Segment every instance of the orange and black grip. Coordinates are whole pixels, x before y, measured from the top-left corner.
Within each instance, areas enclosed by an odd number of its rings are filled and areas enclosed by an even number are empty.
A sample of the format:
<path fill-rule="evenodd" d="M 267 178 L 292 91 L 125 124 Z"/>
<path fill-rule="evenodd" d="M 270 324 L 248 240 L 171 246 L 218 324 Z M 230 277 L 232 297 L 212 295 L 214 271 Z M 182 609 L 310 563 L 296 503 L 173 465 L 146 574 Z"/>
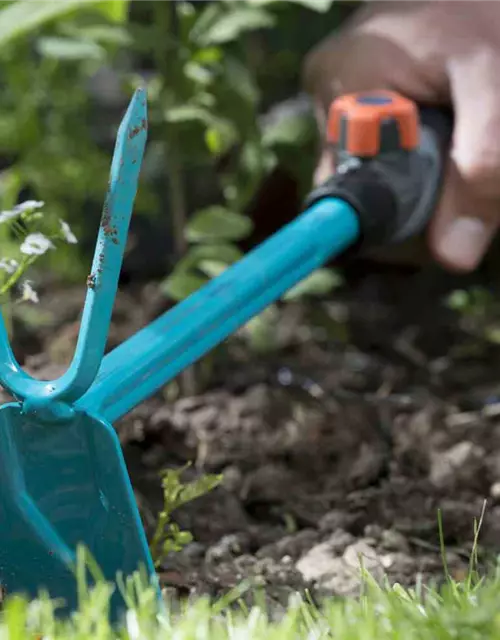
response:
<path fill-rule="evenodd" d="M 418 106 L 411 100 L 392 91 L 371 91 L 340 96 L 330 107 L 328 124 L 328 139 L 335 156 L 335 175 L 324 184 L 314 190 L 306 200 L 307 207 L 325 197 L 339 197 L 349 202 L 357 212 L 360 221 L 362 246 L 383 245 L 401 241 L 420 232 L 429 220 L 436 206 L 453 128 L 452 112 L 440 109 Z"/>
<path fill-rule="evenodd" d="M 381 153 L 400 150 L 413 151 L 419 146 L 419 118 L 417 106 L 414 102 L 394 92 L 388 91 L 380 91 L 371 93 L 357 93 L 343 96 L 334 101 L 330 108 L 328 122 L 328 141 L 352 156 L 363 158 L 373 158 Z"/>

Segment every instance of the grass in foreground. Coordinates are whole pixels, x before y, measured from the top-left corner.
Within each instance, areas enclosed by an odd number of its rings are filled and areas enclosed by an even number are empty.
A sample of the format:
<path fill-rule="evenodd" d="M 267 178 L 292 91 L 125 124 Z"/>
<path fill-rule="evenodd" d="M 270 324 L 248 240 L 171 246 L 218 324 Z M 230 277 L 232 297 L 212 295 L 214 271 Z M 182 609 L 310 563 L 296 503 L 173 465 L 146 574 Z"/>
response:
<path fill-rule="evenodd" d="M 143 577 L 137 575 L 121 582 L 121 591 L 126 600 L 128 611 L 120 628 L 113 627 L 109 621 L 109 603 L 113 588 L 104 582 L 92 559 L 81 549 L 76 576 L 80 598 L 79 610 L 66 620 L 56 619 L 57 603 L 44 596 L 31 602 L 15 595 L 5 601 L 0 618 L 0 640 L 78 640 L 90 638 L 94 640 L 128 639 L 133 640 L 412 640 L 500 640 L 500 560 L 494 574 L 482 579 L 478 573 L 478 538 L 485 511 L 485 503 L 479 522 L 474 522 L 474 540 L 467 578 L 462 582 L 453 581 L 448 571 L 441 517 L 438 513 L 439 532 L 446 583 L 439 589 L 418 582 L 415 589 L 406 589 L 399 585 L 379 585 L 364 571 L 363 593 L 360 598 L 328 599 L 319 608 L 297 595 L 291 599 L 284 615 L 276 622 L 262 606 L 246 607 L 240 599 L 245 590 L 244 585 L 215 604 L 204 598 L 185 604 L 176 612 L 159 608 L 155 589 L 147 586 Z M 91 589 L 86 586 L 86 566 L 94 576 L 97 585 Z M 255 601 L 263 600 L 256 593 Z"/>
<path fill-rule="evenodd" d="M 261 606 L 249 609 L 228 607 L 228 601 L 212 604 L 204 598 L 185 606 L 179 614 L 158 613 L 153 590 L 136 586 L 130 596 L 128 613 L 121 629 L 113 630 L 108 621 L 107 610 L 110 588 L 103 583 L 83 595 L 79 612 L 67 621 L 57 621 L 54 615 L 55 605 L 46 597 L 29 603 L 17 596 L 7 601 L 0 622 L 0 639 L 19 640 L 38 638 L 107 640 L 111 638 L 193 640 L 320 640 L 324 639 L 347 640 L 378 640 L 449 639 L 485 640 L 500 638 L 500 570 L 497 575 L 473 585 L 470 580 L 459 584 L 450 580 L 440 591 L 420 586 L 413 590 L 405 590 L 400 585 L 380 587 L 367 576 L 364 593 L 360 599 L 329 600 L 319 609 L 297 597 L 290 602 L 287 612 L 279 622 L 272 622 Z"/>

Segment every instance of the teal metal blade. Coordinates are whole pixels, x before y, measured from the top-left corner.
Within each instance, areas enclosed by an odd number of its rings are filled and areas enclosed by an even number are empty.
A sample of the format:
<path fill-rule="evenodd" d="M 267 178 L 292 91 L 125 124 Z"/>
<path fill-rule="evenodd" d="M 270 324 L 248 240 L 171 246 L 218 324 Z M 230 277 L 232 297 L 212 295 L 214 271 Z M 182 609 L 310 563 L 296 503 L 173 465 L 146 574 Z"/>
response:
<path fill-rule="evenodd" d="M 89 550 L 107 579 L 113 582 L 118 572 L 127 575 L 142 567 L 154 583 L 154 569 L 117 436 L 110 424 L 151 394 L 318 267 L 356 241 L 360 232 L 356 212 L 344 201 L 334 198 L 324 199 L 217 278 L 114 350 L 102 360 L 146 138 L 146 104 L 144 92 L 136 92 L 118 133 L 107 198 L 102 219 L 75 356 L 67 372 L 59 379 L 46 382 L 35 380 L 23 372 L 13 356 L 2 321 L 0 325 L 0 382 L 20 402 L 0 407 L 0 581 L 8 591 L 26 591 L 31 597 L 44 587 L 53 597 L 64 598 L 70 611 L 76 606 L 77 590 L 73 573 L 77 546 L 82 543 Z M 118 592 L 114 595 L 112 614 L 116 619 L 124 604 Z"/>
<path fill-rule="evenodd" d="M 34 598 L 42 588 L 55 598 L 64 598 L 67 612 L 77 607 L 77 588 L 75 579 L 76 553 L 78 544 L 84 544 L 97 562 L 106 579 L 113 582 L 121 571 L 125 576 L 144 569 L 153 578 L 154 570 L 117 435 L 108 422 L 77 412 L 69 422 L 44 424 L 35 418 L 25 415 L 18 404 L 8 404 L 0 408 L 0 582 L 8 593 L 20 592 Z M 124 606 L 121 594 L 116 589 L 112 603 L 113 617 L 117 617 Z"/>
<path fill-rule="evenodd" d="M 65 600 L 67 612 L 77 606 L 77 584 L 74 576 L 77 548 L 82 545 L 89 551 L 107 580 L 114 583 L 118 574 L 127 576 L 142 568 L 154 583 L 156 575 L 118 439 L 111 425 L 93 412 L 74 408 L 74 403 L 91 385 L 99 369 L 104 352 L 147 135 L 146 93 L 139 89 L 133 97 L 118 132 L 107 191 L 92 268 L 87 281 L 87 293 L 75 355 L 66 373 L 57 380 L 47 381 L 36 380 L 23 371 L 14 356 L 0 314 L 0 382 L 19 402 L 0 407 L 0 582 L 8 593 L 23 592 L 32 597 L 44 589 L 53 597 Z M 117 588 L 112 601 L 111 615 L 115 620 L 125 605 Z"/>

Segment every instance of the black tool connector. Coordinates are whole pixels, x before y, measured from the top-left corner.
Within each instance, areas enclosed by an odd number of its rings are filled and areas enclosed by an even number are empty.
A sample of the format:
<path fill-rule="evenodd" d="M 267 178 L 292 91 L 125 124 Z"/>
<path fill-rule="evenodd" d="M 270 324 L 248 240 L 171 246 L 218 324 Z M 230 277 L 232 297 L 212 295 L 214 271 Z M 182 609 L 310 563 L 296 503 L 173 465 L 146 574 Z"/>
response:
<path fill-rule="evenodd" d="M 437 204 L 453 128 L 453 119 L 450 112 L 431 108 L 418 109 L 411 101 L 391 92 L 372 92 L 343 97 L 333 103 L 329 123 L 329 137 L 336 159 L 334 176 L 311 192 L 305 203 L 307 208 L 324 197 L 336 197 L 344 199 L 355 209 L 359 217 L 361 233 L 360 248 L 378 247 L 403 241 L 423 230 L 433 213 Z"/>

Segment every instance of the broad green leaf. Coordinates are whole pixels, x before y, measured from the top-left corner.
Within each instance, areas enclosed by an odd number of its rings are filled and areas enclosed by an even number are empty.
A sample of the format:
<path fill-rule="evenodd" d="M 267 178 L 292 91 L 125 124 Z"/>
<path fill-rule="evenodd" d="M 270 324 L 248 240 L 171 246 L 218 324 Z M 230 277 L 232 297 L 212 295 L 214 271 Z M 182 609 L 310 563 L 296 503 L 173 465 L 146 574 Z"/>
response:
<path fill-rule="evenodd" d="M 283 297 L 284 300 L 290 301 L 299 299 L 305 296 L 321 296 L 327 294 L 333 289 L 341 285 L 342 279 L 336 272 L 329 269 L 318 269 L 287 292 Z"/>
<path fill-rule="evenodd" d="M 187 239 L 192 242 L 197 242 L 209 240 L 236 241 L 247 237 L 253 228 L 252 221 L 246 216 L 231 211 L 220 206 L 213 206 L 198 212 L 187 225 L 186 234 Z"/>
<path fill-rule="evenodd" d="M 222 14 L 222 8 L 218 2 L 208 4 L 198 17 L 189 34 L 189 38 L 191 42 L 198 43 L 203 36 L 203 34 L 209 30 L 218 20 Z"/>
<path fill-rule="evenodd" d="M 210 153 L 215 156 L 219 156 L 225 153 L 234 145 L 238 138 L 238 134 L 232 123 L 221 119 L 212 126 L 208 127 L 205 132 L 205 142 Z"/>
<path fill-rule="evenodd" d="M 277 325 L 279 317 L 279 313 L 276 305 L 271 305 L 259 314 L 255 316 L 241 328 L 240 332 L 248 341 L 252 349 L 257 352 L 264 353 L 272 352 L 280 346 L 277 333 Z"/>
<path fill-rule="evenodd" d="M 262 139 L 263 144 L 267 146 L 286 145 L 292 145 L 299 146 L 305 144 L 313 134 L 314 130 L 313 121 L 310 117 L 302 115 L 289 115 L 287 116 L 281 116 L 277 117 L 276 121 L 265 128 Z"/>
<path fill-rule="evenodd" d="M 20 169 L 15 166 L 13 166 L 1 172 L 0 173 L 0 200 L 2 209 L 9 210 L 13 208 L 18 201 L 19 195 L 23 185 L 23 177 Z"/>
<path fill-rule="evenodd" d="M 37 41 L 37 49 L 42 56 L 59 60 L 84 60 L 86 59 L 101 60 L 106 54 L 105 50 L 95 42 L 58 37 L 44 37 Z"/>
<path fill-rule="evenodd" d="M 221 61 L 223 57 L 223 50 L 219 47 L 210 47 L 201 49 L 193 54 L 192 61 L 201 64 L 207 65 L 216 63 Z"/>
<path fill-rule="evenodd" d="M 184 299 L 196 291 L 207 282 L 207 278 L 204 278 L 192 272 L 181 269 L 176 269 L 161 285 L 162 292 L 174 300 L 179 301 Z"/>
<path fill-rule="evenodd" d="M 179 123 L 199 122 L 205 125 L 212 133 L 208 134 L 207 145 L 211 143 L 214 147 L 219 146 L 221 152 L 227 150 L 237 139 L 238 135 L 234 125 L 230 120 L 216 116 L 206 108 L 198 105 L 186 105 L 182 106 L 171 107 L 165 110 L 164 115 L 166 122 L 174 124 Z"/>
<path fill-rule="evenodd" d="M 498 326 L 490 326 L 492 327 L 487 327 L 485 330 L 485 338 L 491 343 L 496 344 L 500 344 L 500 327 Z"/>
<path fill-rule="evenodd" d="M 251 0 L 252 5 L 254 6 L 261 7 L 265 7 L 270 6 L 276 3 L 277 2 L 281 2 L 281 3 L 285 2 L 285 7 L 288 3 L 288 0 Z"/>
<path fill-rule="evenodd" d="M 210 92 L 199 87 L 196 93 L 196 104 L 203 108 L 208 109 L 212 120 L 217 118 L 214 113 L 209 110 L 216 106 L 216 97 Z"/>
<path fill-rule="evenodd" d="M 194 82 L 199 85 L 206 86 L 212 81 L 213 77 L 213 73 L 207 66 L 191 60 L 184 65 L 184 75 L 188 78 Z"/>
<path fill-rule="evenodd" d="M 221 135 L 219 131 L 212 127 L 206 130 L 205 135 L 205 141 L 208 149 L 212 155 L 220 155 L 224 148 L 223 140 Z"/>
<path fill-rule="evenodd" d="M 96 8 L 113 22 L 121 23 L 127 20 L 129 8 L 129 0 L 102 0 L 96 4 Z"/>
<path fill-rule="evenodd" d="M 210 46 L 227 43 L 238 39 L 243 33 L 254 30 L 273 27 L 275 23 L 274 17 L 269 13 L 260 8 L 247 6 L 242 3 L 233 7 L 228 11 L 224 12 L 205 29 L 198 32 L 198 24 L 195 32 L 194 28 L 191 35 L 192 38 L 194 33 L 194 38 L 199 45 L 206 46 Z"/>
<path fill-rule="evenodd" d="M 253 105 L 257 103 L 259 96 L 258 88 L 248 67 L 242 64 L 234 58 L 227 57 L 224 61 L 224 73 L 226 80 L 232 91 L 233 91 L 246 102 Z"/>
<path fill-rule="evenodd" d="M 204 261 L 219 261 L 228 264 L 232 264 L 243 257 L 243 253 L 235 246 L 228 244 L 205 244 L 192 246 L 185 255 L 179 262 L 175 268 L 186 271 L 194 269 Z"/>
<path fill-rule="evenodd" d="M 89 40 L 97 43 L 112 44 L 123 46 L 128 45 L 132 43 L 132 39 L 126 28 L 116 25 L 94 25 L 96 26 L 82 27 L 78 27 L 75 31 L 82 39 Z"/>
<path fill-rule="evenodd" d="M 322 329 L 326 334 L 328 340 L 339 342 L 346 344 L 351 338 L 349 330 L 349 323 L 347 317 L 347 313 L 344 317 L 343 311 L 334 311 L 323 304 L 310 305 L 307 311 L 308 324 L 313 327 Z"/>
<path fill-rule="evenodd" d="M 287 0 L 301 5 L 302 5 L 309 9 L 313 10 L 317 12 L 324 13 L 328 12 L 331 8 L 335 1 L 336 0 Z"/>
<path fill-rule="evenodd" d="M 176 3 L 176 17 L 177 15 L 176 37 L 179 43 L 182 43 L 182 46 L 190 46 L 189 35 L 194 25 L 199 17 L 200 11 L 196 6 L 202 4 L 198 2 L 189 2 L 185 0 L 178 1 Z M 192 47 L 190 47 L 190 55 L 192 52 Z"/>
<path fill-rule="evenodd" d="M 78 10 L 86 10 L 99 4 L 107 4 L 97 0 L 17 0 L 0 10 L 0 47 L 4 46 L 17 38 L 25 36 L 30 33 L 34 33 L 51 21 L 61 18 Z"/>
<path fill-rule="evenodd" d="M 247 172 L 252 176 L 260 176 L 273 170 L 277 162 L 277 157 L 272 149 L 263 147 L 260 141 L 248 140 L 243 146 L 241 150 L 240 161 L 246 172 Z"/>
<path fill-rule="evenodd" d="M 228 264 L 219 260 L 204 260 L 199 263 L 198 268 L 209 277 L 214 278 L 224 272 L 229 266 Z"/>
<path fill-rule="evenodd" d="M 228 119 L 219 118 L 212 121 L 211 125 L 206 131 L 205 139 L 207 146 L 211 152 L 217 155 L 222 155 L 231 149 L 239 139 L 239 135 L 237 130 L 233 123 Z"/>
<path fill-rule="evenodd" d="M 464 290 L 455 290 L 447 297 L 446 304 L 450 309 L 458 311 L 462 310 L 467 307 L 470 303 L 470 296 L 468 292 Z"/>
<path fill-rule="evenodd" d="M 173 123 L 199 121 L 208 124 L 211 120 L 211 115 L 209 111 L 196 105 L 184 105 L 182 106 L 172 107 L 165 110 L 164 115 L 167 122 Z"/>
<path fill-rule="evenodd" d="M 325 13 L 329 11 L 335 0 L 287 0 L 288 3 L 292 3 L 296 4 L 301 5 L 313 11 L 321 13 Z M 282 7 L 285 3 L 281 0 L 252 0 L 252 4 L 259 6 L 263 6 L 274 5 L 280 3 Z"/>

